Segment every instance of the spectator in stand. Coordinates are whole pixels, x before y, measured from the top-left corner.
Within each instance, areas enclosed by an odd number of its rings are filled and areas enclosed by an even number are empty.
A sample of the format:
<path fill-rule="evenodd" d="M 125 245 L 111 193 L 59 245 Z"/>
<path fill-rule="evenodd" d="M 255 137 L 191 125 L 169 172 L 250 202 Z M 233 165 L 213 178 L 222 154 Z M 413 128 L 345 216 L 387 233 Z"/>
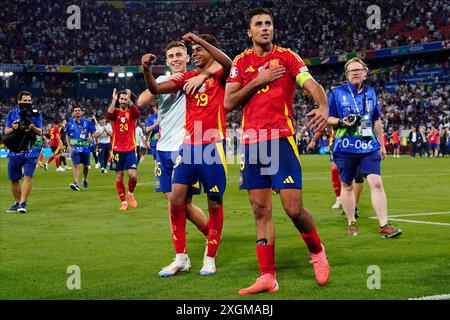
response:
<path fill-rule="evenodd" d="M 189 1 L 185 2 L 141 1 L 137 6 L 128 6 L 126 0 L 120 9 L 106 1 L 77 1 L 82 13 L 81 30 L 69 30 L 64 22 L 67 18 L 66 8 L 73 4 L 72 0 L 38 1 L 29 6 L 30 1 L 18 0 L 3 0 L 0 16 L 0 62 L 5 63 L 15 63 L 57 65 L 138 65 L 142 46 L 158 55 L 164 53 L 159 44 L 169 42 L 192 29 L 199 33 L 212 33 L 223 39 L 224 51 L 234 55 L 248 47 L 250 42 L 244 37 L 238 37 L 236 31 L 246 29 L 240 14 L 250 8 L 256 1 Z M 415 1 L 377 1 L 383 16 L 382 30 L 372 30 L 365 28 L 367 16 L 365 9 L 372 4 L 372 0 L 360 0 L 356 6 L 354 0 L 329 1 L 311 0 L 307 2 L 291 0 L 269 0 L 274 16 L 284 17 L 276 21 L 280 35 L 279 39 L 281 47 L 290 47 L 302 56 L 313 57 L 356 51 L 377 49 L 446 40 L 448 35 L 448 3 L 443 0 Z M 417 31 L 425 31 L 423 37 L 416 37 Z M 302 16 L 300 24 L 299 12 L 309 12 Z M 116 22 L 119 18 L 122 22 L 119 27 Z M 402 21 L 409 22 L 402 27 Z M 155 14 L 146 15 L 147 11 Z"/>

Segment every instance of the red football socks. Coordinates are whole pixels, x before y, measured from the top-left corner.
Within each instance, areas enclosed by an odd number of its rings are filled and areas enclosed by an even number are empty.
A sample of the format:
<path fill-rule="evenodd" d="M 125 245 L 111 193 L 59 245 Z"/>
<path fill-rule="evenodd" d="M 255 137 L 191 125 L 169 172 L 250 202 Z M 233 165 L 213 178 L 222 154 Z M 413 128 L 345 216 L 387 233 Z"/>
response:
<path fill-rule="evenodd" d="M 186 205 L 174 205 L 170 204 L 170 213 L 171 227 L 172 239 L 176 253 L 177 254 L 181 254 L 186 252 Z"/>
<path fill-rule="evenodd" d="M 125 188 L 123 181 L 116 181 L 116 189 L 121 201 L 126 201 Z"/>
<path fill-rule="evenodd" d="M 309 250 L 309 252 L 314 253 L 318 253 L 322 250 L 321 241 L 318 234 L 315 225 L 310 233 L 300 233 L 303 239 Z"/>
<path fill-rule="evenodd" d="M 134 193 L 133 192 L 137 183 L 137 176 L 136 178 L 132 178 L 130 177 L 128 181 L 128 189 L 130 193 Z"/>
<path fill-rule="evenodd" d="M 275 246 L 273 245 L 256 245 L 256 253 L 260 270 L 261 275 L 263 275 L 267 273 L 275 274 Z"/>
<path fill-rule="evenodd" d="M 206 237 L 208 237 L 209 229 L 208 223 L 206 224 L 202 227 L 198 227 L 197 225 L 197 229 Z"/>
<path fill-rule="evenodd" d="M 207 224 L 209 229 L 207 243 L 207 257 L 215 257 L 217 253 L 218 247 L 219 247 L 223 224 L 224 215 L 223 212 L 223 205 L 218 208 L 208 208 L 210 214 L 208 224 Z"/>
<path fill-rule="evenodd" d="M 341 182 L 338 168 L 333 166 L 331 169 L 331 179 L 333 190 L 335 193 L 336 197 L 340 197 L 341 191 Z"/>

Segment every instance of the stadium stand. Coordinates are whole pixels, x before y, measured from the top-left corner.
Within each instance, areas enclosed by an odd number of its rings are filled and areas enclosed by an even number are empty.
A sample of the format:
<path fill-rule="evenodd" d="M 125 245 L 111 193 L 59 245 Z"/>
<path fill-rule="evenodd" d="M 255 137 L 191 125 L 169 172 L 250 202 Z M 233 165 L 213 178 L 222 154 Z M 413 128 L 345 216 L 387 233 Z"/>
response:
<path fill-rule="evenodd" d="M 389 48 L 412 44 L 425 43 L 447 39 L 450 33 L 449 3 L 441 0 L 423 1 L 402 1 L 386 0 L 376 2 L 383 14 L 381 30 L 365 29 L 367 17 L 366 9 L 374 1 L 366 0 L 322 1 L 318 0 L 302 1 L 289 0 L 259 1 L 183 1 L 178 3 L 161 1 L 134 2 L 130 4 L 117 2 L 114 6 L 105 1 L 77 1 L 81 11 L 81 30 L 69 30 L 65 24 L 70 15 L 65 10 L 74 2 L 69 0 L 55 1 L 37 0 L 32 7 L 24 0 L 7 0 L 2 2 L 3 9 L 0 13 L 0 62 L 13 63 L 59 65 L 138 65 L 143 50 L 161 55 L 165 44 L 189 31 L 196 33 L 211 33 L 220 39 L 225 52 L 232 56 L 244 50 L 249 44 L 248 40 L 240 36 L 246 27 L 244 15 L 248 8 L 261 4 L 267 6 L 273 11 L 278 31 L 275 40 L 282 46 L 290 47 L 304 57 L 322 56 L 362 50 Z"/>

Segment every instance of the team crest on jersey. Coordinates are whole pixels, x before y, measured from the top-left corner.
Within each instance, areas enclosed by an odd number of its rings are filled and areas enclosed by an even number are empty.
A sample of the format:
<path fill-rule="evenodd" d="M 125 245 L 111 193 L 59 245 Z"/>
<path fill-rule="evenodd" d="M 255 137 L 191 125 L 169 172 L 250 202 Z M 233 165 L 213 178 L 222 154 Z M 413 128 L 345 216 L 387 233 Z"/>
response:
<path fill-rule="evenodd" d="M 198 88 L 198 92 L 201 93 L 205 92 L 206 88 L 206 83 L 203 83 L 201 87 L 200 88 L 199 90 Z"/>
<path fill-rule="evenodd" d="M 232 66 L 231 70 L 230 71 L 230 76 L 231 78 L 235 78 L 238 74 L 238 70 L 236 66 Z"/>
<path fill-rule="evenodd" d="M 279 65 L 279 59 L 271 59 L 269 63 L 269 68 L 271 68 Z"/>
<path fill-rule="evenodd" d="M 121 117 L 121 120 L 120 118 L 121 123 L 126 123 L 126 117 Z"/>
<path fill-rule="evenodd" d="M 205 82 L 206 86 L 208 87 L 212 87 L 212 86 L 214 83 L 214 79 L 212 78 L 208 78 Z"/>

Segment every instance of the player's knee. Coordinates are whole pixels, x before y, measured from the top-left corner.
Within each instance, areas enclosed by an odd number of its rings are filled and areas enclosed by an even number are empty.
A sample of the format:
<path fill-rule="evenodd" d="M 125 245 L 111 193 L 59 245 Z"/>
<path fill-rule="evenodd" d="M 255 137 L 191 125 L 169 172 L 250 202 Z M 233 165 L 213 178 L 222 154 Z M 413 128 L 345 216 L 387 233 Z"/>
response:
<path fill-rule="evenodd" d="M 353 190 L 353 184 L 342 183 L 342 185 L 343 189 L 349 192 L 352 192 Z"/>
<path fill-rule="evenodd" d="M 263 219 L 266 217 L 270 216 L 271 210 L 271 205 L 257 200 L 252 200 L 254 201 L 251 201 L 252 208 L 256 219 L 259 220 L 259 219 Z"/>
<path fill-rule="evenodd" d="M 221 196 L 208 196 L 208 208 L 217 208 L 222 206 L 223 204 L 223 200 Z"/>
<path fill-rule="evenodd" d="M 383 185 L 381 179 L 378 179 L 372 183 L 372 189 L 375 191 L 383 191 Z"/>
<path fill-rule="evenodd" d="M 137 178 L 137 172 L 134 171 L 134 172 L 129 173 L 129 179 L 134 180 L 138 179 Z"/>

